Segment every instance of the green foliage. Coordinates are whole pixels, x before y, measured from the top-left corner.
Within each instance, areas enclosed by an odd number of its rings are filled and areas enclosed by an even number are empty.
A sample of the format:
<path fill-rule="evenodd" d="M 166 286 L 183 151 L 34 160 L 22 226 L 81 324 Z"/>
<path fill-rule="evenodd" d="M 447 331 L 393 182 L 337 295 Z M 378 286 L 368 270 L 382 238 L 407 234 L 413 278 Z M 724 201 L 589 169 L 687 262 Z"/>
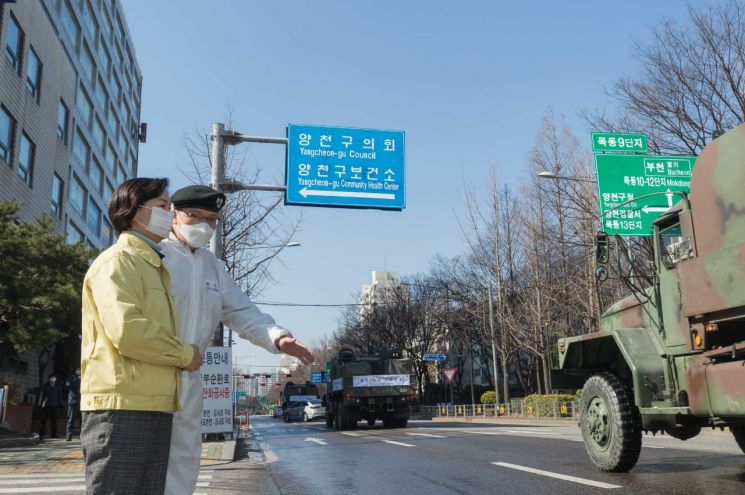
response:
<path fill-rule="evenodd" d="M 567 408 L 570 403 L 579 399 L 579 394 L 532 394 L 527 396 L 523 399 L 526 406 L 532 406 L 532 415 L 541 416 L 552 416 L 555 414 L 562 414 L 561 409 L 561 404 L 566 404 Z M 554 404 L 556 404 L 556 411 L 554 408 Z"/>
<path fill-rule="evenodd" d="M 96 252 L 82 244 L 68 245 L 65 241 L 65 234 L 55 233 L 53 222 L 46 216 L 34 222 L 17 224 L 15 220 L 21 206 L 15 201 L 0 202 L 0 341 L 10 341 L 18 353 L 50 345 L 62 338 L 80 333 L 81 293 L 82 281 L 91 260 Z"/>
<path fill-rule="evenodd" d="M 496 395 L 495 391 L 491 390 L 490 390 L 483 393 L 480 398 L 480 402 L 483 404 L 495 404 L 496 400 Z"/>

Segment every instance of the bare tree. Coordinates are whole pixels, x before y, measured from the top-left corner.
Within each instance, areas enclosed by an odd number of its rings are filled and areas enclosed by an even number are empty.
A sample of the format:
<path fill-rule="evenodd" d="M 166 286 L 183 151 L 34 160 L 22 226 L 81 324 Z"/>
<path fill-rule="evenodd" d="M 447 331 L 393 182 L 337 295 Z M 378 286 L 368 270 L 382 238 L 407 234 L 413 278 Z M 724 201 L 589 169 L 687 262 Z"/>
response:
<path fill-rule="evenodd" d="M 648 45 L 636 44 L 635 49 L 640 65 L 639 75 L 622 77 L 608 93 L 616 109 L 610 112 L 602 111 L 585 112 L 585 118 L 594 128 L 615 131 L 645 131 L 650 137 L 650 149 L 656 153 L 697 154 L 711 138 L 713 131 L 730 129 L 745 122 L 745 3 L 741 0 L 729 0 L 708 8 L 689 7 L 689 18 L 683 23 L 668 21 L 657 24 L 652 42 Z"/>
<path fill-rule="evenodd" d="M 230 194 L 222 213 L 223 233 L 223 252 L 221 258 L 225 260 L 228 270 L 244 291 L 251 296 L 256 296 L 269 285 L 275 282 L 270 271 L 272 261 L 281 261 L 278 256 L 297 233 L 303 216 L 300 212 L 294 214 L 282 206 L 283 193 L 260 191 L 243 191 Z M 195 184 L 210 184 L 210 148 L 209 133 L 203 129 L 184 136 L 183 143 L 186 154 L 186 163 L 179 167 L 182 173 Z M 226 147 L 226 176 L 247 184 L 256 183 L 264 174 L 262 168 L 257 164 L 250 165 L 247 145 Z M 229 114 L 226 127 L 234 127 Z"/>

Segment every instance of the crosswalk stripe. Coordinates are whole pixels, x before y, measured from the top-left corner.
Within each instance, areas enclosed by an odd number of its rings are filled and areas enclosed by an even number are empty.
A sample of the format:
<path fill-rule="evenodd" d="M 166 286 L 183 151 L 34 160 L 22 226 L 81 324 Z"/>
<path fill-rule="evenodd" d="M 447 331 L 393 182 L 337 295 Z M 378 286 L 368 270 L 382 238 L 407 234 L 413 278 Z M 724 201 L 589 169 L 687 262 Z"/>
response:
<path fill-rule="evenodd" d="M 33 479 L 18 479 L 8 480 L 8 483 L 20 485 L 27 484 L 39 484 L 62 483 L 75 483 L 80 482 L 84 483 L 85 481 L 84 477 L 79 477 L 77 478 L 55 478 Z"/>
<path fill-rule="evenodd" d="M 16 474 L 0 474 L 0 479 L 27 478 L 32 477 L 36 479 L 41 478 L 73 478 L 83 476 L 83 473 L 20 473 Z"/>
<path fill-rule="evenodd" d="M 36 493 L 63 492 L 85 492 L 85 485 L 68 485 L 70 486 L 46 487 L 13 488 L 0 488 L 0 494 L 13 494 Z"/>

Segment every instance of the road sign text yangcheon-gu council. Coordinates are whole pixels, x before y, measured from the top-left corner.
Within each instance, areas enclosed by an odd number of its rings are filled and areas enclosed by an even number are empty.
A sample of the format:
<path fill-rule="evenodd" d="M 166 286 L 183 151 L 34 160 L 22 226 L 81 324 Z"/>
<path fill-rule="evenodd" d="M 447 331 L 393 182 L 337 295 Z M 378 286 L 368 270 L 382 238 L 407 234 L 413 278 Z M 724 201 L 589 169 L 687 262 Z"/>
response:
<path fill-rule="evenodd" d="M 653 221 L 680 199 L 676 192 L 689 192 L 691 177 L 696 157 L 692 156 L 599 154 L 595 156 L 602 229 L 607 233 L 627 236 L 636 235 L 644 236 L 652 234 Z M 663 193 L 644 198 L 640 197 L 652 193 Z"/>
<path fill-rule="evenodd" d="M 400 210 L 405 207 L 404 131 L 394 131 L 290 124 L 287 129 L 286 204 L 314 206 L 327 206 Z"/>

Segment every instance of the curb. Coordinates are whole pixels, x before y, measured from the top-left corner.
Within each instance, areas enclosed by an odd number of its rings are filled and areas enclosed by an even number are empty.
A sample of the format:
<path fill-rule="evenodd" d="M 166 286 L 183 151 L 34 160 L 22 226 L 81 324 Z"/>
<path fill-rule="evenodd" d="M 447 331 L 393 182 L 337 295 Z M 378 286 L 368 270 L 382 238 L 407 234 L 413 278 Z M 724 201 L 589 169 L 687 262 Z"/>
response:
<path fill-rule="evenodd" d="M 33 436 L 29 437 L 16 437 L 10 438 L 0 439 L 0 448 L 14 447 L 25 446 L 31 446 L 36 445 L 41 443 L 41 440 L 38 434 L 34 434 Z"/>

